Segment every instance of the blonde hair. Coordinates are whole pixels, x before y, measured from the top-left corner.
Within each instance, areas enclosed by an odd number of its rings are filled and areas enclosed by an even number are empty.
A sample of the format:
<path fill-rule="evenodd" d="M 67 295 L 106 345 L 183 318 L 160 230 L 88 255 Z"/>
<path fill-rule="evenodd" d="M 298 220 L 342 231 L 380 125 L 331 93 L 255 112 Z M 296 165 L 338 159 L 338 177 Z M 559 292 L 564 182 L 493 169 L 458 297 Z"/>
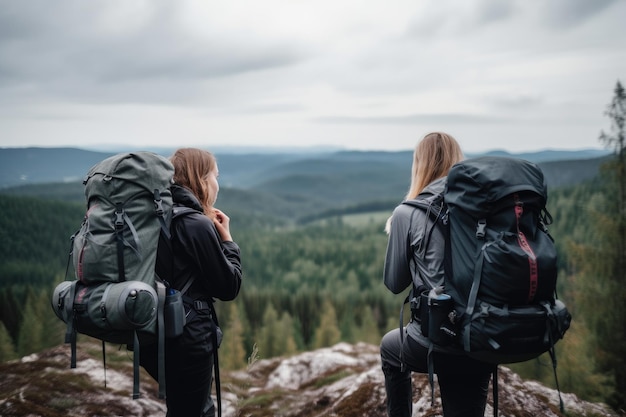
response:
<path fill-rule="evenodd" d="M 213 205 L 216 196 L 212 195 L 205 178 L 217 167 L 217 162 L 215 156 L 211 153 L 207 151 L 195 148 L 181 148 L 176 151 L 170 159 L 174 167 L 174 182 L 179 185 L 189 189 L 198 199 L 202 207 L 205 214 L 210 217 L 214 216 L 213 209 Z"/>
<path fill-rule="evenodd" d="M 412 169 L 411 184 L 405 199 L 413 199 L 417 197 L 429 183 L 439 178 L 446 176 L 453 165 L 463 160 L 464 156 L 459 144 L 451 135 L 441 132 L 431 132 L 426 135 L 417 144 L 414 151 Z"/>

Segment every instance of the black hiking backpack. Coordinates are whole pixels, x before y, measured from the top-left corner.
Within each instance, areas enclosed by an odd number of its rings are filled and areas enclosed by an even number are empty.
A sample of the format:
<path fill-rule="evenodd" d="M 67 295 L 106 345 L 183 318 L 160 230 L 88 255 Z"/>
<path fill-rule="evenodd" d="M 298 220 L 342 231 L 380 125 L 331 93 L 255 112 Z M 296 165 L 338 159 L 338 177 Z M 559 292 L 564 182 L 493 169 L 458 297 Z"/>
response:
<path fill-rule="evenodd" d="M 537 165 L 520 159 L 499 157 L 481 157 L 463 161 L 453 166 L 448 175 L 444 193 L 423 199 L 408 200 L 403 203 L 423 209 L 434 221 L 434 227 L 441 227 L 446 238 L 444 293 L 452 299 L 446 311 L 428 315 L 429 305 L 438 306 L 440 302 L 427 298 L 431 288 L 419 289 L 414 305 L 419 305 L 423 332 L 436 345 L 455 345 L 475 359 L 496 365 L 526 361 L 549 352 L 556 372 L 554 346 L 564 335 L 570 325 L 571 317 L 566 307 L 557 297 L 557 255 L 554 242 L 547 229 L 552 219 L 546 208 L 547 186 L 542 172 Z M 494 393 L 497 393 L 497 374 L 494 374 Z M 432 321 L 436 315 L 439 319 L 433 330 Z"/>

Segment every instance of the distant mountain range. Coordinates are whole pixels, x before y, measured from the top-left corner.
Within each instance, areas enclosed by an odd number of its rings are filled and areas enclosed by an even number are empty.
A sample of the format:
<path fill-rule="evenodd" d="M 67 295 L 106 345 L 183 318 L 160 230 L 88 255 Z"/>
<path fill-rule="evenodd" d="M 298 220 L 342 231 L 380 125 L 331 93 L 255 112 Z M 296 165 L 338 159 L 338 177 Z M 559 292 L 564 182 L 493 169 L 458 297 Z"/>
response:
<path fill-rule="evenodd" d="M 300 222 L 337 214 L 390 210 L 400 201 L 409 187 L 412 158 L 412 151 L 391 152 L 369 151 L 326 151 L 306 153 L 216 153 L 220 170 L 220 194 L 218 206 L 231 212 L 243 212 L 265 219 L 288 219 Z M 72 148 L 15 148 L 0 150 L 0 193 L 70 201 L 84 202 L 82 178 L 94 164 L 113 154 Z M 608 152 L 593 150 L 576 151 L 547 151 L 512 155 L 499 150 L 487 154 L 518 157 L 535 162 L 542 168 L 550 189 L 577 184 L 595 177 L 601 164 L 609 157 Z M 160 155 L 169 156 L 173 150 L 160 150 Z"/>
<path fill-rule="evenodd" d="M 220 168 L 220 178 L 224 186 L 239 188 L 279 188 L 297 177 L 302 178 L 314 176 L 335 181 L 346 181 L 358 179 L 359 175 L 373 175 L 382 176 L 376 181 L 406 179 L 409 174 L 412 158 L 412 151 L 387 152 L 375 151 L 336 151 L 313 148 L 309 152 L 281 151 L 271 152 L 255 148 L 253 152 L 226 150 L 222 153 L 216 152 Z M 0 189 L 20 185 L 80 181 L 92 165 L 117 152 L 94 151 L 75 148 L 31 148 L 0 148 Z M 590 149 L 574 151 L 543 151 L 530 153 L 512 154 L 502 151 L 493 151 L 485 154 L 517 157 L 539 163 L 560 161 L 591 160 L 605 157 L 609 152 L 599 150 Z M 159 148 L 151 150 L 164 156 L 170 156 L 175 149 Z M 586 172 L 582 172 L 577 180 L 588 176 Z M 553 186 L 563 185 L 560 181 Z M 472 154 L 467 157 L 480 156 Z M 590 162 L 592 166 L 597 164 Z"/>

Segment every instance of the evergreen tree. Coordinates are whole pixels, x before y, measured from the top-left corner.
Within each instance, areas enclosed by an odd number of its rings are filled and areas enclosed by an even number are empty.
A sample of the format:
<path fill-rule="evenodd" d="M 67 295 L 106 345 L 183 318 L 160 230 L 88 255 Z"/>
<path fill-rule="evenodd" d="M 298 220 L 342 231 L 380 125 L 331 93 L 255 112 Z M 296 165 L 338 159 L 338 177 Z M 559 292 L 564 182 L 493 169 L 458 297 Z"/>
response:
<path fill-rule="evenodd" d="M 385 328 L 383 335 L 392 330 L 399 328 L 399 316 L 397 317 L 389 316 L 386 323 Z M 406 321 L 402 323 L 406 325 Z"/>
<path fill-rule="evenodd" d="M 21 305 L 16 298 L 16 296 L 12 286 L 9 286 L 0 292 L 0 321 L 2 321 L 13 340 L 17 340 L 18 337 L 20 324 L 22 320 L 21 310 L 17 307 Z"/>
<path fill-rule="evenodd" d="M 360 313 L 360 320 L 361 322 L 356 331 L 355 337 L 355 341 L 359 342 L 363 342 L 373 344 L 379 344 L 381 339 L 380 331 L 379 330 L 374 315 L 370 306 L 368 306 L 359 309 Z"/>
<path fill-rule="evenodd" d="M 588 209 L 591 214 L 595 235 L 591 241 L 573 247 L 572 259 L 581 272 L 580 289 L 577 293 L 581 319 L 585 320 L 586 326 L 593 333 L 590 342 L 594 351 L 598 371 L 611 376 L 612 386 L 604 401 L 617 410 L 626 410 L 626 325 L 626 283 L 624 279 L 626 268 L 626 160 L 624 137 L 624 123 L 626 116 L 626 95 L 620 81 L 615 87 L 615 95 L 605 113 L 611 118 L 611 129 L 609 133 L 602 132 L 599 139 L 614 150 L 614 158 L 604 166 L 601 174 L 602 182 L 602 193 L 588 202 Z"/>
<path fill-rule="evenodd" d="M 319 310 L 321 294 L 319 292 L 313 291 L 305 284 L 303 284 L 292 298 L 294 315 L 300 324 L 301 333 L 304 346 L 308 348 L 312 345 L 315 319 L 319 318 L 320 311 Z"/>
<path fill-rule="evenodd" d="M 306 346 L 304 342 L 301 322 L 300 321 L 297 317 L 293 318 L 292 316 L 292 320 L 294 332 L 293 335 L 296 346 L 296 352 L 301 351 L 306 349 Z"/>
<path fill-rule="evenodd" d="M 600 135 L 600 139 L 607 147 L 612 148 L 617 158 L 612 167 L 614 177 L 617 183 L 619 215 L 620 237 L 620 249 L 621 259 L 619 259 L 623 272 L 626 261 L 626 255 L 624 242 L 626 241 L 624 218 L 626 220 L 626 143 L 624 143 L 625 138 L 626 108 L 626 93 L 622 84 L 618 81 L 615 87 L 613 99 L 607 107 L 605 113 L 611 120 L 611 129 L 609 133 L 601 131 Z"/>
<path fill-rule="evenodd" d="M 298 351 L 296 341 L 294 337 L 294 334 L 296 330 L 293 319 L 288 312 L 283 312 L 279 324 L 279 334 L 280 340 L 279 349 L 282 355 L 292 355 Z"/>
<path fill-rule="evenodd" d="M 37 300 L 38 298 L 34 292 L 29 288 L 24 307 L 24 314 L 21 326 L 20 327 L 17 345 L 17 352 L 21 357 L 41 350 L 44 347 L 42 338 L 44 329 L 43 328 L 43 323 L 37 311 Z"/>
<path fill-rule="evenodd" d="M 15 349 L 12 339 L 2 321 L 0 321 L 0 363 L 10 360 L 15 359 L 17 355 Z"/>
<path fill-rule="evenodd" d="M 57 317 L 55 313 L 52 312 L 51 303 L 51 291 L 45 290 L 41 290 L 35 295 L 36 305 L 36 314 L 42 325 L 42 333 L 41 337 L 42 343 L 42 349 L 56 346 L 64 343 L 66 324 Z"/>
<path fill-rule="evenodd" d="M 294 322 L 288 312 L 284 311 L 279 320 L 277 310 L 270 304 L 264 316 L 263 326 L 259 335 L 259 352 L 265 357 L 273 357 L 286 355 L 290 355 L 298 351 L 294 335 Z"/>
<path fill-rule="evenodd" d="M 574 321 L 566 337 L 557 345 L 558 375 L 561 389 L 565 392 L 576 392 L 578 396 L 597 402 L 604 402 L 603 391 L 607 385 L 611 385 L 609 379 L 605 373 L 595 372 L 596 365 L 596 358 L 589 344 L 589 330 L 585 328 L 583 321 Z M 551 368 L 548 357 L 543 363 L 547 369 L 540 381 L 549 387 L 554 384 Z M 588 358 L 581 361 L 581 357 Z"/>
<path fill-rule="evenodd" d="M 335 308 L 329 300 L 325 300 L 322 306 L 322 314 L 320 323 L 315 332 L 314 341 L 314 348 L 318 348 L 331 346 L 337 343 L 341 340 L 341 334 L 338 326 Z"/>
<path fill-rule="evenodd" d="M 271 303 L 267 305 L 262 322 L 263 324 L 259 330 L 257 337 L 258 342 L 257 343 L 260 357 L 266 358 L 270 358 L 281 355 L 279 343 L 280 331 L 278 323 L 278 313 Z"/>
<path fill-rule="evenodd" d="M 340 316 L 339 325 L 342 340 L 346 341 L 350 343 L 354 343 L 358 341 L 358 335 L 355 326 L 355 320 L 353 310 L 348 308 L 344 308 L 342 313 L 338 315 Z"/>
<path fill-rule="evenodd" d="M 615 266 L 618 271 L 623 273 L 626 269 L 626 148 L 625 137 L 626 109 L 626 92 L 618 80 L 614 92 L 614 96 L 605 113 L 610 118 L 611 124 L 611 128 L 609 133 L 602 131 L 600 135 L 600 140 L 607 146 L 613 149 L 616 159 L 608 165 L 609 175 L 617 190 L 618 204 L 618 209 L 616 218 L 617 228 L 617 263 Z"/>
<path fill-rule="evenodd" d="M 220 365 L 226 369 L 233 370 L 242 368 L 245 364 L 245 351 L 243 338 L 244 326 L 238 308 L 237 303 L 229 303 L 229 319 L 224 330 L 224 339 L 220 351 Z"/>

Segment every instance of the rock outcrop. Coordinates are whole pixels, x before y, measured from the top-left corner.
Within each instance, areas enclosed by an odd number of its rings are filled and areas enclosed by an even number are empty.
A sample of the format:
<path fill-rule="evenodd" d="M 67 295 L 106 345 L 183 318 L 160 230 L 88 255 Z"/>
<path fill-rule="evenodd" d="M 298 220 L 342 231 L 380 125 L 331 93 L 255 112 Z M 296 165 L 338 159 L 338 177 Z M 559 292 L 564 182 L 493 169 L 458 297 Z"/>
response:
<path fill-rule="evenodd" d="M 303 353 L 287 358 L 262 359 L 251 363 L 246 370 L 221 373 L 223 417 L 312 417 L 317 416 L 372 417 L 385 416 L 385 397 L 383 377 L 377 346 L 359 343 L 354 345 L 341 343 L 331 347 Z M 37 416 L 48 417 L 91 416 L 129 416 L 148 417 L 165 415 L 165 404 L 156 397 L 157 385 L 147 374 L 143 373 L 141 383 L 142 399 L 131 400 L 132 379 L 130 354 L 110 348 L 107 354 L 107 370 L 105 375 L 99 345 L 80 345 L 77 369 L 69 369 L 69 348 L 62 346 L 0 365 L 0 416 Z M 531 416 L 560 417 L 557 392 L 533 381 L 525 381 L 502 365 L 499 372 L 499 415 L 503 417 Z M 434 417 L 442 415 L 438 392 L 435 392 L 435 405 L 431 404 L 430 386 L 426 375 L 413 374 L 414 417 Z M 606 406 L 582 401 L 572 394 L 561 393 L 567 414 L 571 416 L 597 416 L 619 417 Z M 493 416 L 491 393 L 485 416 Z"/>

